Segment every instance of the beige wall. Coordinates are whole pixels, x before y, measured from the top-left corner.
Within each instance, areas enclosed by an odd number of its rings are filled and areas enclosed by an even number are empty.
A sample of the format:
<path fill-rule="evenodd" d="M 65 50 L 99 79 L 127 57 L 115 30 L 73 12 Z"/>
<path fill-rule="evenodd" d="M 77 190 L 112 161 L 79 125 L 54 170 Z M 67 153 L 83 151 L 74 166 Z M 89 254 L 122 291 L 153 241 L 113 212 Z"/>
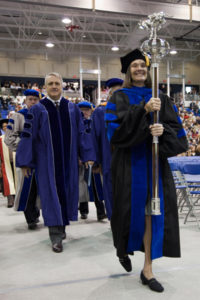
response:
<path fill-rule="evenodd" d="M 79 57 L 70 57 L 63 62 L 54 60 L 46 60 L 44 56 L 34 55 L 27 56 L 23 58 L 18 58 L 14 59 L 8 56 L 4 53 L 0 53 L 0 76 L 13 76 L 36 77 L 44 77 L 48 73 L 53 71 L 58 72 L 65 78 L 72 78 L 74 77 L 79 78 Z M 119 77 L 123 79 L 123 75 L 120 71 L 120 64 L 118 58 L 101 58 L 101 80 L 106 80 L 112 77 Z M 192 84 L 200 84 L 200 57 L 196 62 L 186 62 L 185 66 L 186 84 L 190 80 Z M 82 57 L 82 69 L 97 69 L 97 58 L 93 57 Z M 170 73 L 182 75 L 182 66 L 181 62 L 174 62 L 176 61 L 170 63 Z M 167 80 L 167 63 L 161 63 L 160 66 L 159 77 L 161 83 L 163 80 Z M 83 79 L 97 80 L 97 76 L 90 74 L 84 74 Z M 172 78 L 170 81 L 172 83 L 182 83 L 181 79 Z"/>
<path fill-rule="evenodd" d="M 200 57 L 199 60 L 194 61 L 196 62 L 185 62 L 184 67 L 185 65 L 185 82 L 186 84 L 190 83 L 198 85 L 200 85 Z M 171 61 L 169 65 L 170 65 L 170 74 L 175 74 L 182 75 L 182 62 L 176 61 Z M 159 76 L 160 82 L 163 82 L 163 80 L 167 80 L 167 64 L 166 62 L 160 64 L 160 72 Z M 172 78 L 170 78 L 170 82 L 172 83 L 176 83 L 180 84 L 182 83 L 182 79 Z"/>

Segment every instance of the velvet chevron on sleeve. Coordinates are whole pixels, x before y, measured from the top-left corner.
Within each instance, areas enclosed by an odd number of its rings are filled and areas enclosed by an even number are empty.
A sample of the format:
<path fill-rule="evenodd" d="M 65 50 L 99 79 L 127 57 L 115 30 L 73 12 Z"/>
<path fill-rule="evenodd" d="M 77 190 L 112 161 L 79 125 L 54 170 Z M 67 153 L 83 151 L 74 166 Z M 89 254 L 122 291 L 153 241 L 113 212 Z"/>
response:
<path fill-rule="evenodd" d="M 18 167 L 26 167 L 35 168 L 35 159 L 34 155 L 33 146 L 34 141 L 36 138 L 38 127 L 38 122 L 39 114 L 35 113 L 35 107 L 34 107 L 23 117 L 25 117 L 24 128 L 20 135 L 20 141 L 17 148 L 16 165 Z"/>
<path fill-rule="evenodd" d="M 107 105 L 107 109 L 106 113 L 105 120 L 107 124 L 107 129 L 108 137 L 112 144 L 119 147 L 125 147 L 135 146 L 139 144 L 143 141 L 150 136 L 149 126 L 150 124 L 150 117 L 146 113 L 144 108 L 145 102 L 143 99 L 139 104 L 134 104 L 130 105 L 128 96 L 121 91 L 118 92 L 114 93 Z"/>

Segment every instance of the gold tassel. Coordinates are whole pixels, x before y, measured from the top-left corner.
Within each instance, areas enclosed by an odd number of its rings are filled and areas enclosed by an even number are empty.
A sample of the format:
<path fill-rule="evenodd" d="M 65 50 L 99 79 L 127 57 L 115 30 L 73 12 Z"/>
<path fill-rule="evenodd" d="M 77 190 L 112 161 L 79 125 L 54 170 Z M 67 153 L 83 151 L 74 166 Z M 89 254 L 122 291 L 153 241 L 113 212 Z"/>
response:
<path fill-rule="evenodd" d="M 146 55 L 145 54 L 146 67 L 149 67 L 150 65 L 150 61 L 148 56 Z"/>

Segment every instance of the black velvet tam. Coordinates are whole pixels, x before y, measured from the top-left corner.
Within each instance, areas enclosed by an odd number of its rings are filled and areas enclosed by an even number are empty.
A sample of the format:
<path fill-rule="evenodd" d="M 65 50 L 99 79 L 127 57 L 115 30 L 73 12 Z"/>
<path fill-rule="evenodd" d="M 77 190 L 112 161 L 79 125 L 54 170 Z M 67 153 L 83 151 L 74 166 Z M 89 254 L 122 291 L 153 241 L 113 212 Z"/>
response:
<path fill-rule="evenodd" d="M 132 61 L 139 59 L 140 59 L 144 60 L 147 66 L 148 67 L 147 63 L 146 58 L 139 49 L 135 49 L 126 55 L 122 57 L 120 57 L 122 67 L 121 71 L 122 73 L 126 73 L 128 68 Z"/>

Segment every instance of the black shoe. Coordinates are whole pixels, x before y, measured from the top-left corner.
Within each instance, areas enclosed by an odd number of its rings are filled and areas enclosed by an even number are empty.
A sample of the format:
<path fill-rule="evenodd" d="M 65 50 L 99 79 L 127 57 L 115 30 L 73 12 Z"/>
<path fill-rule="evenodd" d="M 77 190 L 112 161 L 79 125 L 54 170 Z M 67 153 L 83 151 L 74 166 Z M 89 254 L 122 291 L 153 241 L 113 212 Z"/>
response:
<path fill-rule="evenodd" d="M 107 215 L 106 214 L 102 214 L 102 215 L 97 216 L 98 221 L 100 221 L 107 218 Z"/>
<path fill-rule="evenodd" d="M 140 279 L 141 279 L 143 285 L 148 285 L 151 290 L 158 292 L 163 292 L 164 290 L 163 286 L 154 278 L 153 278 L 149 280 L 144 276 L 143 271 L 142 271 L 140 275 Z"/>
<path fill-rule="evenodd" d="M 8 208 L 12 208 L 14 205 L 14 199 L 9 199 L 7 205 Z"/>
<path fill-rule="evenodd" d="M 62 236 L 62 240 L 66 239 L 67 235 L 66 236 L 66 232 L 63 232 Z"/>
<path fill-rule="evenodd" d="M 34 222 L 30 223 L 28 223 L 28 229 L 31 230 L 35 230 L 37 228 L 37 224 Z"/>
<path fill-rule="evenodd" d="M 12 204 L 9 204 L 8 203 L 7 208 L 11 208 L 15 205 Z"/>
<path fill-rule="evenodd" d="M 87 214 L 81 214 L 81 219 L 87 219 Z"/>
<path fill-rule="evenodd" d="M 122 258 L 119 258 L 119 261 L 124 268 L 127 272 L 131 272 L 132 270 L 132 264 L 130 259 L 129 256 L 126 256 Z"/>
<path fill-rule="evenodd" d="M 52 251 L 56 252 L 57 253 L 61 253 L 63 250 L 62 242 L 60 243 L 56 243 L 52 245 Z"/>

